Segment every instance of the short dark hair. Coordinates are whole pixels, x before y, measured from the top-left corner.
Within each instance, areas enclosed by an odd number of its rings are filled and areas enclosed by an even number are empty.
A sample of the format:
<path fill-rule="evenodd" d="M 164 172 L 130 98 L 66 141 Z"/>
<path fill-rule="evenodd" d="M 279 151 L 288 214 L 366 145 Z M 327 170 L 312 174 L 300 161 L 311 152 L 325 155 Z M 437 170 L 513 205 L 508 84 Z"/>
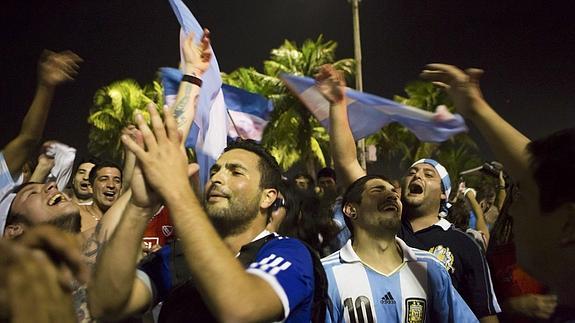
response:
<path fill-rule="evenodd" d="M 365 190 L 365 186 L 368 181 L 374 179 L 381 179 L 387 182 L 391 183 L 391 180 L 386 177 L 386 176 L 378 174 L 374 174 L 361 177 L 348 186 L 343 196 L 342 201 L 342 211 L 344 214 L 344 219 L 347 226 L 353 234 L 353 226 L 349 217 L 345 214 L 344 210 L 346 205 L 350 203 L 354 203 L 361 204 L 362 196 L 363 191 Z"/>
<path fill-rule="evenodd" d="M 551 212 L 563 204 L 575 202 L 575 167 L 575 127 L 559 130 L 544 138 L 533 141 L 527 145 L 527 149 L 530 154 L 530 167 L 535 181 L 539 189 L 539 194 L 540 210 L 544 212 Z"/>
<path fill-rule="evenodd" d="M 253 140 L 249 139 L 239 139 L 229 144 L 224 150 L 224 153 L 236 149 L 242 149 L 253 153 L 259 156 L 259 161 L 258 165 L 261 175 L 259 186 L 263 189 L 266 188 L 272 188 L 277 189 L 281 180 L 281 169 L 276 160 L 265 148 Z"/>
<path fill-rule="evenodd" d="M 121 180 L 123 175 L 122 173 L 122 169 L 119 165 L 114 162 L 105 160 L 102 161 L 98 161 L 95 165 L 91 170 L 89 174 L 89 181 L 93 186 L 96 177 L 97 175 L 98 170 L 108 167 L 119 169 Z"/>
<path fill-rule="evenodd" d="M 325 168 L 320 169 L 317 174 L 317 178 L 326 177 L 332 178 L 335 182 L 336 180 L 336 174 L 335 170 L 329 167 L 325 167 Z"/>
<path fill-rule="evenodd" d="M 19 223 L 23 223 L 27 225 L 28 225 L 32 224 L 30 222 L 23 214 L 15 212 L 13 209 L 13 204 L 16 197 L 14 195 L 14 197 L 10 203 L 10 205 L 8 209 L 7 216 L 5 223 L 5 227 L 12 224 Z M 41 184 L 43 183 L 33 182 L 26 182 L 16 187 L 11 194 L 17 195 L 20 191 L 29 185 L 36 184 Z"/>

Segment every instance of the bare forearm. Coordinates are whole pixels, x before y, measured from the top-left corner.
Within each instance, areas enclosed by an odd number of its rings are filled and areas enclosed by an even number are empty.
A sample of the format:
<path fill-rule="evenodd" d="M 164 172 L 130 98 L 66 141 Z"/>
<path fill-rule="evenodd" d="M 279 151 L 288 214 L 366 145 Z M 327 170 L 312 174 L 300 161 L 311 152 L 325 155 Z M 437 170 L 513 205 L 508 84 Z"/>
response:
<path fill-rule="evenodd" d="M 280 301 L 267 283 L 261 279 L 245 272 L 245 270 L 216 232 L 196 197 L 191 188 L 185 194 L 173 199 L 166 199 L 172 217 L 179 236 L 183 244 L 186 259 L 197 286 L 213 313 L 222 321 L 271 321 L 277 319 L 283 311 Z M 276 297 L 278 307 L 265 305 Z M 242 298 L 242 302 L 236 301 Z"/>
<path fill-rule="evenodd" d="M 181 82 L 178 90 L 178 94 L 174 105 L 171 110 L 175 117 L 178 125 L 178 129 L 182 132 L 183 136 L 187 137 L 196 112 L 196 105 L 200 89 L 197 85 L 187 82 Z"/>
<path fill-rule="evenodd" d="M 466 194 L 465 198 L 466 198 L 472 209 L 476 217 L 477 223 L 476 221 L 476 226 L 477 230 L 484 234 L 486 242 L 487 244 L 489 241 L 489 236 L 490 238 L 489 230 L 485 221 L 485 218 L 484 213 L 476 199 L 475 196 L 471 196 L 471 194 Z"/>
<path fill-rule="evenodd" d="M 495 204 L 499 211 L 500 210 L 501 210 L 505 201 L 507 194 L 506 189 L 504 188 L 498 188 L 497 191 L 499 192 L 497 192 Z"/>
<path fill-rule="evenodd" d="M 40 84 L 37 88 L 35 96 L 31 105 L 22 123 L 20 131 L 17 137 L 10 142 L 4 149 L 4 154 L 8 168 L 13 175 L 19 173 L 31 152 L 34 150 L 41 139 L 52 100 L 54 92 L 53 87 Z"/>
<path fill-rule="evenodd" d="M 88 288 L 90 312 L 96 317 L 116 317 L 122 315 L 122 311 L 129 302 L 136 276 L 136 265 L 141 245 L 142 236 L 147 225 L 151 210 L 139 208 L 129 203 L 119 223 L 110 240 L 105 243 L 96 263 L 96 270 Z"/>
<path fill-rule="evenodd" d="M 50 173 L 52 167 L 50 166 L 41 165 L 39 164 L 34 170 L 34 171 L 29 180 L 31 182 L 39 183 L 43 183 L 47 180 L 46 179 Z"/>
<path fill-rule="evenodd" d="M 136 162 L 136 158 L 134 154 L 128 150 L 125 150 L 124 157 L 124 164 L 122 174 L 122 191 L 123 193 L 127 191 L 129 189 L 131 180 L 133 175 Z"/>
<path fill-rule="evenodd" d="M 357 160 L 357 155 L 356 146 L 350 126 L 347 114 L 347 109 L 345 101 L 331 105 L 330 112 L 330 146 L 334 159 L 336 169 L 341 175 L 343 179 L 343 185 L 346 187 L 360 177 L 366 174 Z"/>
<path fill-rule="evenodd" d="M 513 177 L 517 179 L 523 178 L 528 172 L 528 156 L 525 149 L 530 140 L 511 125 L 500 116 L 482 99 L 477 99 L 471 102 L 474 106 L 473 113 L 467 117 L 474 123 L 488 143 L 498 159 L 503 163 Z"/>

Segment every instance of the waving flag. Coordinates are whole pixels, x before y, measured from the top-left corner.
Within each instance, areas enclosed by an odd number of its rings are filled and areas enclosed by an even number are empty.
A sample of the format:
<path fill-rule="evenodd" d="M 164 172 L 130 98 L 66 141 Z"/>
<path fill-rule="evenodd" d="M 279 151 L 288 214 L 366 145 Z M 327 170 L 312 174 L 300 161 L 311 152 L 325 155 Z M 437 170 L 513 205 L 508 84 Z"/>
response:
<path fill-rule="evenodd" d="M 273 105 L 271 101 L 258 94 L 252 93 L 230 85 L 222 84 L 222 91 L 229 120 L 227 132 L 227 136 L 234 139 L 239 136 L 244 139 L 252 139 L 257 141 L 261 141 L 263 131 L 269 120 Z M 167 105 L 172 105 L 177 95 L 179 84 L 183 76 L 182 72 L 176 68 L 164 67 L 160 69 L 160 76 L 164 91 L 165 100 Z M 193 125 L 188 138 L 188 142 L 196 142 L 198 134 L 198 127 Z"/>
<path fill-rule="evenodd" d="M 227 144 L 227 129 L 228 129 L 225 106 L 221 87 L 222 83 L 218 64 L 216 58 L 215 54 L 212 50 L 212 55 L 209 68 L 202 76 L 203 84 L 199 94 L 196 113 L 193 124 L 186 142 L 186 146 L 193 146 L 196 152 L 198 164 L 200 165 L 200 172 L 201 184 L 204 185 L 208 179 L 209 169 L 223 151 Z M 180 55 L 183 56 L 182 49 L 182 45 L 186 35 L 192 32 L 195 34 L 195 41 L 199 42 L 203 33 L 203 29 L 182 0 L 168 0 L 181 26 L 180 35 Z"/>
<path fill-rule="evenodd" d="M 459 133 L 468 131 L 463 119 L 459 114 L 450 114 L 445 107 L 439 107 L 435 113 L 408 106 L 377 96 L 347 88 L 346 93 L 348 108 L 348 118 L 355 141 L 376 132 L 389 123 L 398 122 L 414 133 L 419 140 L 429 142 L 442 142 Z M 329 110 L 330 104 L 319 91 L 315 85 L 315 80 L 308 77 L 302 77 L 281 73 L 280 77 L 289 89 L 297 96 L 324 127 L 329 128 Z"/>
<path fill-rule="evenodd" d="M 261 141 L 264 129 L 269 121 L 270 113 L 273 109 L 273 105 L 271 101 L 258 94 L 252 93 L 239 88 L 224 84 L 222 87 L 225 101 L 232 124 L 229 128 L 228 136 L 232 138 L 240 137 L 244 139 L 252 139 L 257 141 Z"/>

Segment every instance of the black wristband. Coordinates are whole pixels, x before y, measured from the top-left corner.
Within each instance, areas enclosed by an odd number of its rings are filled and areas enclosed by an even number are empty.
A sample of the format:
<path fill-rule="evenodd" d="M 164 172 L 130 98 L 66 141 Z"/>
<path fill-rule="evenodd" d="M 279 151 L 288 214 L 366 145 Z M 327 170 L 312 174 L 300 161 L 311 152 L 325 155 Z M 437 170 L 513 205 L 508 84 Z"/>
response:
<path fill-rule="evenodd" d="M 188 82 L 196 85 L 199 87 L 201 87 L 203 82 L 200 78 L 196 77 L 197 76 L 189 75 L 185 74 L 184 76 L 183 74 L 182 82 Z"/>

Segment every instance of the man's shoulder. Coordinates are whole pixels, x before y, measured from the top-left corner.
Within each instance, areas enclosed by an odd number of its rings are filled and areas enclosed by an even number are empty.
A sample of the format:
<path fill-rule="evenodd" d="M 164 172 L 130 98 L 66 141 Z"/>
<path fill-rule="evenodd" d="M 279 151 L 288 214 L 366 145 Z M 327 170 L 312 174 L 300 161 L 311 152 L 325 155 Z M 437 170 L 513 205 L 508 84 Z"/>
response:
<path fill-rule="evenodd" d="M 311 258 L 310 251 L 304 243 L 297 239 L 274 234 L 274 236 L 262 246 L 258 252 L 258 256 L 259 255 L 272 252 L 277 256 L 302 256 L 310 259 L 311 263 Z"/>

